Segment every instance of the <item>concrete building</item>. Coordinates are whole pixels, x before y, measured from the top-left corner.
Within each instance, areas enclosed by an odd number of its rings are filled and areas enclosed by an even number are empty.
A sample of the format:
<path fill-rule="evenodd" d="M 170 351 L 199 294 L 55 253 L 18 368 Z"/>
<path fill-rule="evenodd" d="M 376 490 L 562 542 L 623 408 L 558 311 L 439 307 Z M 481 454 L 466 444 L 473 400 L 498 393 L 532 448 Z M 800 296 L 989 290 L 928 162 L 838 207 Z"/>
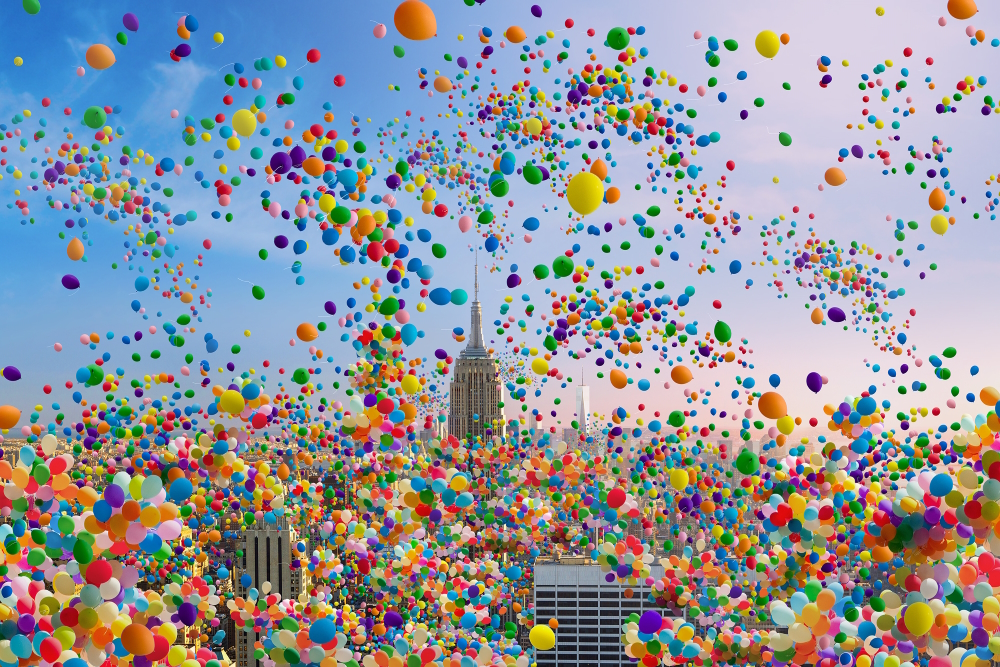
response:
<path fill-rule="evenodd" d="M 300 568 L 292 569 L 292 562 L 297 556 L 292 547 L 302 539 L 289 524 L 287 518 L 282 516 L 273 524 L 257 523 L 245 530 L 242 548 L 243 556 L 237 560 L 235 575 L 235 594 L 245 598 L 250 587 L 256 587 L 260 592 L 264 582 L 271 582 L 271 593 L 278 594 L 283 599 L 296 599 L 303 591 L 308 590 L 309 582 Z M 248 632 L 237 624 L 236 633 L 236 667 L 262 667 L 262 661 L 254 657 L 254 644 L 261 637 L 255 632 Z M 243 586 L 241 580 L 245 573 L 251 577 L 251 586 Z M 305 554 L 309 553 L 307 540 Z"/>
<path fill-rule="evenodd" d="M 478 262 L 475 271 L 475 294 L 471 309 L 471 327 L 468 344 L 457 359 L 450 387 L 450 405 L 448 421 L 448 432 L 458 438 L 478 436 L 489 440 L 493 435 L 504 436 L 506 429 L 504 409 L 498 406 L 503 399 L 498 364 L 491 351 L 485 348 L 482 327 L 482 308 L 478 298 Z"/>
<path fill-rule="evenodd" d="M 540 558 L 535 561 L 535 623 L 547 623 L 551 617 L 559 620 L 555 646 L 552 650 L 536 652 L 537 667 L 605 667 L 627 665 L 631 662 L 624 650 L 622 626 L 632 612 L 640 615 L 648 609 L 656 609 L 666 617 L 671 616 L 667 610 L 657 607 L 648 600 L 650 588 L 642 585 L 630 586 L 608 581 L 598 564 L 586 557 L 564 557 L 560 559 Z M 658 581 L 665 572 L 660 565 L 652 565 L 650 575 Z M 631 599 L 625 596 L 626 588 L 631 588 L 633 592 Z"/>

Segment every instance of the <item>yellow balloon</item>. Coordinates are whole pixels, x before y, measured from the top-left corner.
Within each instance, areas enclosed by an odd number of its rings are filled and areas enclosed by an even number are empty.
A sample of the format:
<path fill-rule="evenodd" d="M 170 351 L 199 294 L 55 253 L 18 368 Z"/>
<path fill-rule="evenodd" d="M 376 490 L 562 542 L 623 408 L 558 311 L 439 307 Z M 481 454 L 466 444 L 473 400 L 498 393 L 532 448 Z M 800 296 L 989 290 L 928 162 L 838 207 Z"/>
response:
<path fill-rule="evenodd" d="M 549 368 L 548 362 L 544 358 L 540 357 L 536 357 L 532 362 L 531 367 L 532 367 L 532 371 L 539 375 L 547 375 Z"/>
<path fill-rule="evenodd" d="M 526 123 L 526 128 L 531 135 L 535 137 L 539 136 L 542 130 L 542 123 L 537 117 L 533 117 L 528 119 Z"/>
<path fill-rule="evenodd" d="M 15 66 L 21 66 L 23 63 L 23 59 L 19 56 L 14 58 L 14 62 Z"/>
<path fill-rule="evenodd" d="M 600 179 L 590 172 L 581 172 L 573 176 L 567 187 L 566 194 L 570 206 L 579 214 L 586 215 L 596 211 L 603 199 L 603 185 Z"/>
<path fill-rule="evenodd" d="M 235 112 L 232 118 L 232 126 L 237 135 L 246 137 L 250 137 L 256 129 L 257 121 L 255 116 L 250 110 L 244 109 L 240 109 Z"/>
<path fill-rule="evenodd" d="M 235 390 L 229 389 L 224 392 L 219 401 L 219 409 L 230 414 L 238 414 L 242 412 L 245 406 L 245 402 L 241 394 Z"/>
<path fill-rule="evenodd" d="M 213 36 L 213 40 L 218 44 L 222 44 L 224 41 L 224 37 L 222 33 L 220 32 L 216 32 Z"/>
<path fill-rule="evenodd" d="M 947 218 L 944 215 L 938 214 L 933 216 L 930 223 L 932 231 L 939 235 L 943 235 L 948 231 L 949 223 Z"/>
<path fill-rule="evenodd" d="M 420 390 L 420 384 L 418 378 L 412 375 L 405 375 L 401 382 L 401 387 L 406 394 L 414 394 Z"/>
<path fill-rule="evenodd" d="M 764 30 L 758 34 L 755 40 L 755 45 L 756 49 L 763 57 L 771 59 L 777 55 L 780 47 L 780 41 L 778 35 L 774 32 L 770 30 Z"/>
<path fill-rule="evenodd" d="M 776 424 L 779 432 L 787 436 L 791 434 L 795 426 L 794 419 L 790 416 L 786 415 L 778 419 Z"/>
<path fill-rule="evenodd" d="M 677 490 L 682 490 L 688 486 L 689 482 L 689 476 L 686 469 L 673 469 L 670 473 L 670 483 L 673 488 Z"/>
<path fill-rule="evenodd" d="M 552 630 L 546 625 L 537 625 L 529 632 L 529 640 L 533 647 L 541 651 L 551 650 L 554 646 L 555 642 L 555 636 Z"/>
<path fill-rule="evenodd" d="M 930 606 L 922 602 L 915 602 L 907 607 L 904 617 L 904 623 L 911 634 L 918 637 L 926 634 L 931 628 L 934 618 L 934 614 Z"/>

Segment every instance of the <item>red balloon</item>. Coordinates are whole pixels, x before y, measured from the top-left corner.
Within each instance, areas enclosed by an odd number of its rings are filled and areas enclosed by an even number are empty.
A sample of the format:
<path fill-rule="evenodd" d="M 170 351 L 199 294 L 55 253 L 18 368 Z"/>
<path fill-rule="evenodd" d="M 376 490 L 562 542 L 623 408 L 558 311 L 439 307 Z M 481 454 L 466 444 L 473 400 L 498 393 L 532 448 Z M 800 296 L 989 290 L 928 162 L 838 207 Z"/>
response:
<path fill-rule="evenodd" d="M 267 418 L 263 413 L 257 412 L 252 416 L 251 423 L 254 429 L 263 429 L 267 424 Z"/>
<path fill-rule="evenodd" d="M 626 502 L 626 494 L 624 490 L 618 487 L 617 487 L 608 492 L 607 501 L 608 506 L 614 509 L 620 508 Z"/>
<path fill-rule="evenodd" d="M 206 249 L 211 249 L 212 247 L 212 243 L 210 239 L 205 239 L 203 242 L 203 247 Z"/>
<path fill-rule="evenodd" d="M 51 103 L 49 98 L 45 96 L 42 100 L 42 106 L 44 107 L 48 107 Z"/>
<path fill-rule="evenodd" d="M 566 28 L 571 28 L 574 26 L 574 22 L 572 18 L 567 18 L 564 24 Z"/>
<path fill-rule="evenodd" d="M 43 392 L 46 394 L 50 394 L 52 390 L 52 389 L 51 385 L 46 384 L 43 388 Z"/>
<path fill-rule="evenodd" d="M 307 51 L 307 60 L 311 63 L 315 63 L 319 61 L 321 57 L 320 51 L 314 48 Z"/>
<path fill-rule="evenodd" d="M 445 217 L 448 213 L 448 209 L 446 205 L 442 204 L 437 204 L 434 209 L 434 213 L 437 217 L 441 218 Z"/>
<path fill-rule="evenodd" d="M 729 171 L 733 171 L 735 168 L 735 162 L 731 160 L 727 161 L 726 166 Z"/>
<path fill-rule="evenodd" d="M 343 87 L 346 83 L 346 79 L 343 74 L 339 74 L 334 77 L 334 82 L 335 86 L 339 87 Z"/>
<path fill-rule="evenodd" d="M 111 564 L 107 561 L 102 559 L 91 562 L 87 567 L 86 576 L 87 582 L 96 586 L 99 586 L 111 579 L 113 574 Z"/>
<path fill-rule="evenodd" d="M 721 301 L 719 300 L 714 300 L 713 303 L 713 307 L 716 309 L 721 309 L 722 305 Z"/>

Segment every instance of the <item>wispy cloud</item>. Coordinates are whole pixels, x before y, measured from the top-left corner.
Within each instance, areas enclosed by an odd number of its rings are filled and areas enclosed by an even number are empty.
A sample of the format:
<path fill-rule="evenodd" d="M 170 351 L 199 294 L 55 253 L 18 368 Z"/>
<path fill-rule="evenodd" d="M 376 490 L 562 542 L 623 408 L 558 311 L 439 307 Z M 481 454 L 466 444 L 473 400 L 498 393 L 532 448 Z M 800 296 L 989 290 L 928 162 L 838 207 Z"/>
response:
<path fill-rule="evenodd" d="M 149 79 L 155 84 L 155 93 L 148 98 L 142 106 L 133 125 L 133 131 L 138 130 L 148 137 L 155 137 L 182 129 L 168 122 L 170 109 L 178 109 L 182 116 L 190 106 L 202 82 L 213 73 L 210 69 L 197 64 L 191 60 L 186 60 L 179 63 L 169 62 L 155 63 L 150 69 Z"/>

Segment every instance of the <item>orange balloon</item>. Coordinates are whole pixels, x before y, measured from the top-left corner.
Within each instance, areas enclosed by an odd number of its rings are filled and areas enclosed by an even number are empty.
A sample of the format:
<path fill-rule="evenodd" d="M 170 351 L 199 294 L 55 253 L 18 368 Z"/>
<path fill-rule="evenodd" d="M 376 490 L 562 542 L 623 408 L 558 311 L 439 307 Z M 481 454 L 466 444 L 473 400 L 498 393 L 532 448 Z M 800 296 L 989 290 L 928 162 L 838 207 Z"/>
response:
<path fill-rule="evenodd" d="M 821 324 L 824 320 L 824 313 L 819 307 L 815 307 L 809 316 L 813 324 Z"/>
<path fill-rule="evenodd" d="M 679 365 L 672 368 L 671 373 L 671 378 L 675 383 L 683 385 L 691 381 L 693 378 L 691 371 L 685 366 Z"/>
<path fill-rule="evenodd" d="M 842 185 L 847 179 L 843 171 L 840 168 L 832 167 L 827 169 L 824 176 L 826 183 L 834 187 Z"/>
<path fill-rule="evenodd" d="M 319 333 L 317 329 L 312 323 L 304 322 L 297 327 L 296 334 L 299 339 L 304 342 L 310 342 L 318 338 Z"/>
<path fill-rule="evenodd" d="M 302 167 L 304 171 L 311 176 L 316 177 L 322 176 L 325 170 L 325 166 L 322 160 L 319 157 L 311 156 L 302 162 Z"/>
<path fill-rule="evenodd" d="M 358 221 L 356 227 L 360 236 L 367 236 L 374 231 L 376 224 L 375 218 L 369 215 L 364 215 Z"/>
<path fill-rule="evenodd" d="M 430 7 L 419 0 L 405 0 L 397 8 L 394 14 L 394 25 L 401 34 L 408 39 L 416 41 L 426 40 L 436 36 L 437 30 L 436 18 Z"/>
<path fill-rule="evenodd" d="M 931 208 L 936 211 L 941 211 L 946 204 L 946 196 L 944 191 L 940 188 L 936 187 L 930 194 L 928 199 L 928 203 Z"/>
<path fill-rule="evenodd" d="M 520 26 L 510 26 L 504 34 L 507 40 L 514 44 L 520 43 L 526 39 L 526 33 Z"/>
<path fill-rule="evenodd" d="M 951 16 L 959 20 L 966 20 L 971 18 L 979 11 L 974 0 L 949 0 L 947 6 L 948 11 Z"/>
<path fill-rule="evenodd" d="M 85 249 L 83 244 L 77 237 L 72 238 L 67 247 L 66 251 L 69 258 L 74 261 L 78 261 L 83 257 Z"/>
<path fill-rule="evenodd" d="M 144 656 L 150 654 L 154 649 L 154 638 L 152 632 L 145 626 L 137 623 L 133 623 L 125 627 L 121 634 L 122 645 L 130 654 Z"/>
<path fill-rule="evenodd" d="M 613 369 L 610 373 L 610 379 L 612 386 L 618 389 L 622 389 L 626 387 L 628 383 L 628 379 L 625 373 L 619 369 Z"/>
<path fill-rule="evenodd" d="M 452 83 L 447 77 L 442 75 L 437 77 L 434 81 L 433 85 L 436 91 L 442 93 L 450 92 L 452 89 Z"/>
<path fill-rule="evenodd" d="M 591 167 L 590 172 L 596 176 L 603 181 L 607 176 L 607 165 L 599 158 L 594 161 Z"/>
<path fill-rule="evenodd" d="M 790 37 L 787 33 L 783 33 L 780 37 L 780 42 L 781 40 L 782 45 L 787 45 L 790 41 Z"/>
<path fill-rule="evenodd" d="M 605 198 L 608 204 L 612 204 L 616 203 L 620 197 L 620 191 L 617 187 L 611 186 L 613 187 L 608 188 L 605 194 Z"/>
<path fill-rule="evenodd" d="M 787 415 L 787 405 L 784 398 L 776 392 L 770 391 L 762 394 L 758 401 L 758 409 L 767 419 L 779 419 Z"/>
<path fill-rule="evenodd" d="M 19 420 L 21 414 L 20 410 L 10 405 L 0 406 L 0 429 L 8 429 L 14 427 Z"/>
<path fill-rule="evenodd" d="M 114 53 L 110 48 L 103 44 L 94 44 L 87 49 L 85 56 L 86 61 L 91 67 L 97 70 L 103 70 L 108 68 L 115 64 L 116 60 Z"/>

